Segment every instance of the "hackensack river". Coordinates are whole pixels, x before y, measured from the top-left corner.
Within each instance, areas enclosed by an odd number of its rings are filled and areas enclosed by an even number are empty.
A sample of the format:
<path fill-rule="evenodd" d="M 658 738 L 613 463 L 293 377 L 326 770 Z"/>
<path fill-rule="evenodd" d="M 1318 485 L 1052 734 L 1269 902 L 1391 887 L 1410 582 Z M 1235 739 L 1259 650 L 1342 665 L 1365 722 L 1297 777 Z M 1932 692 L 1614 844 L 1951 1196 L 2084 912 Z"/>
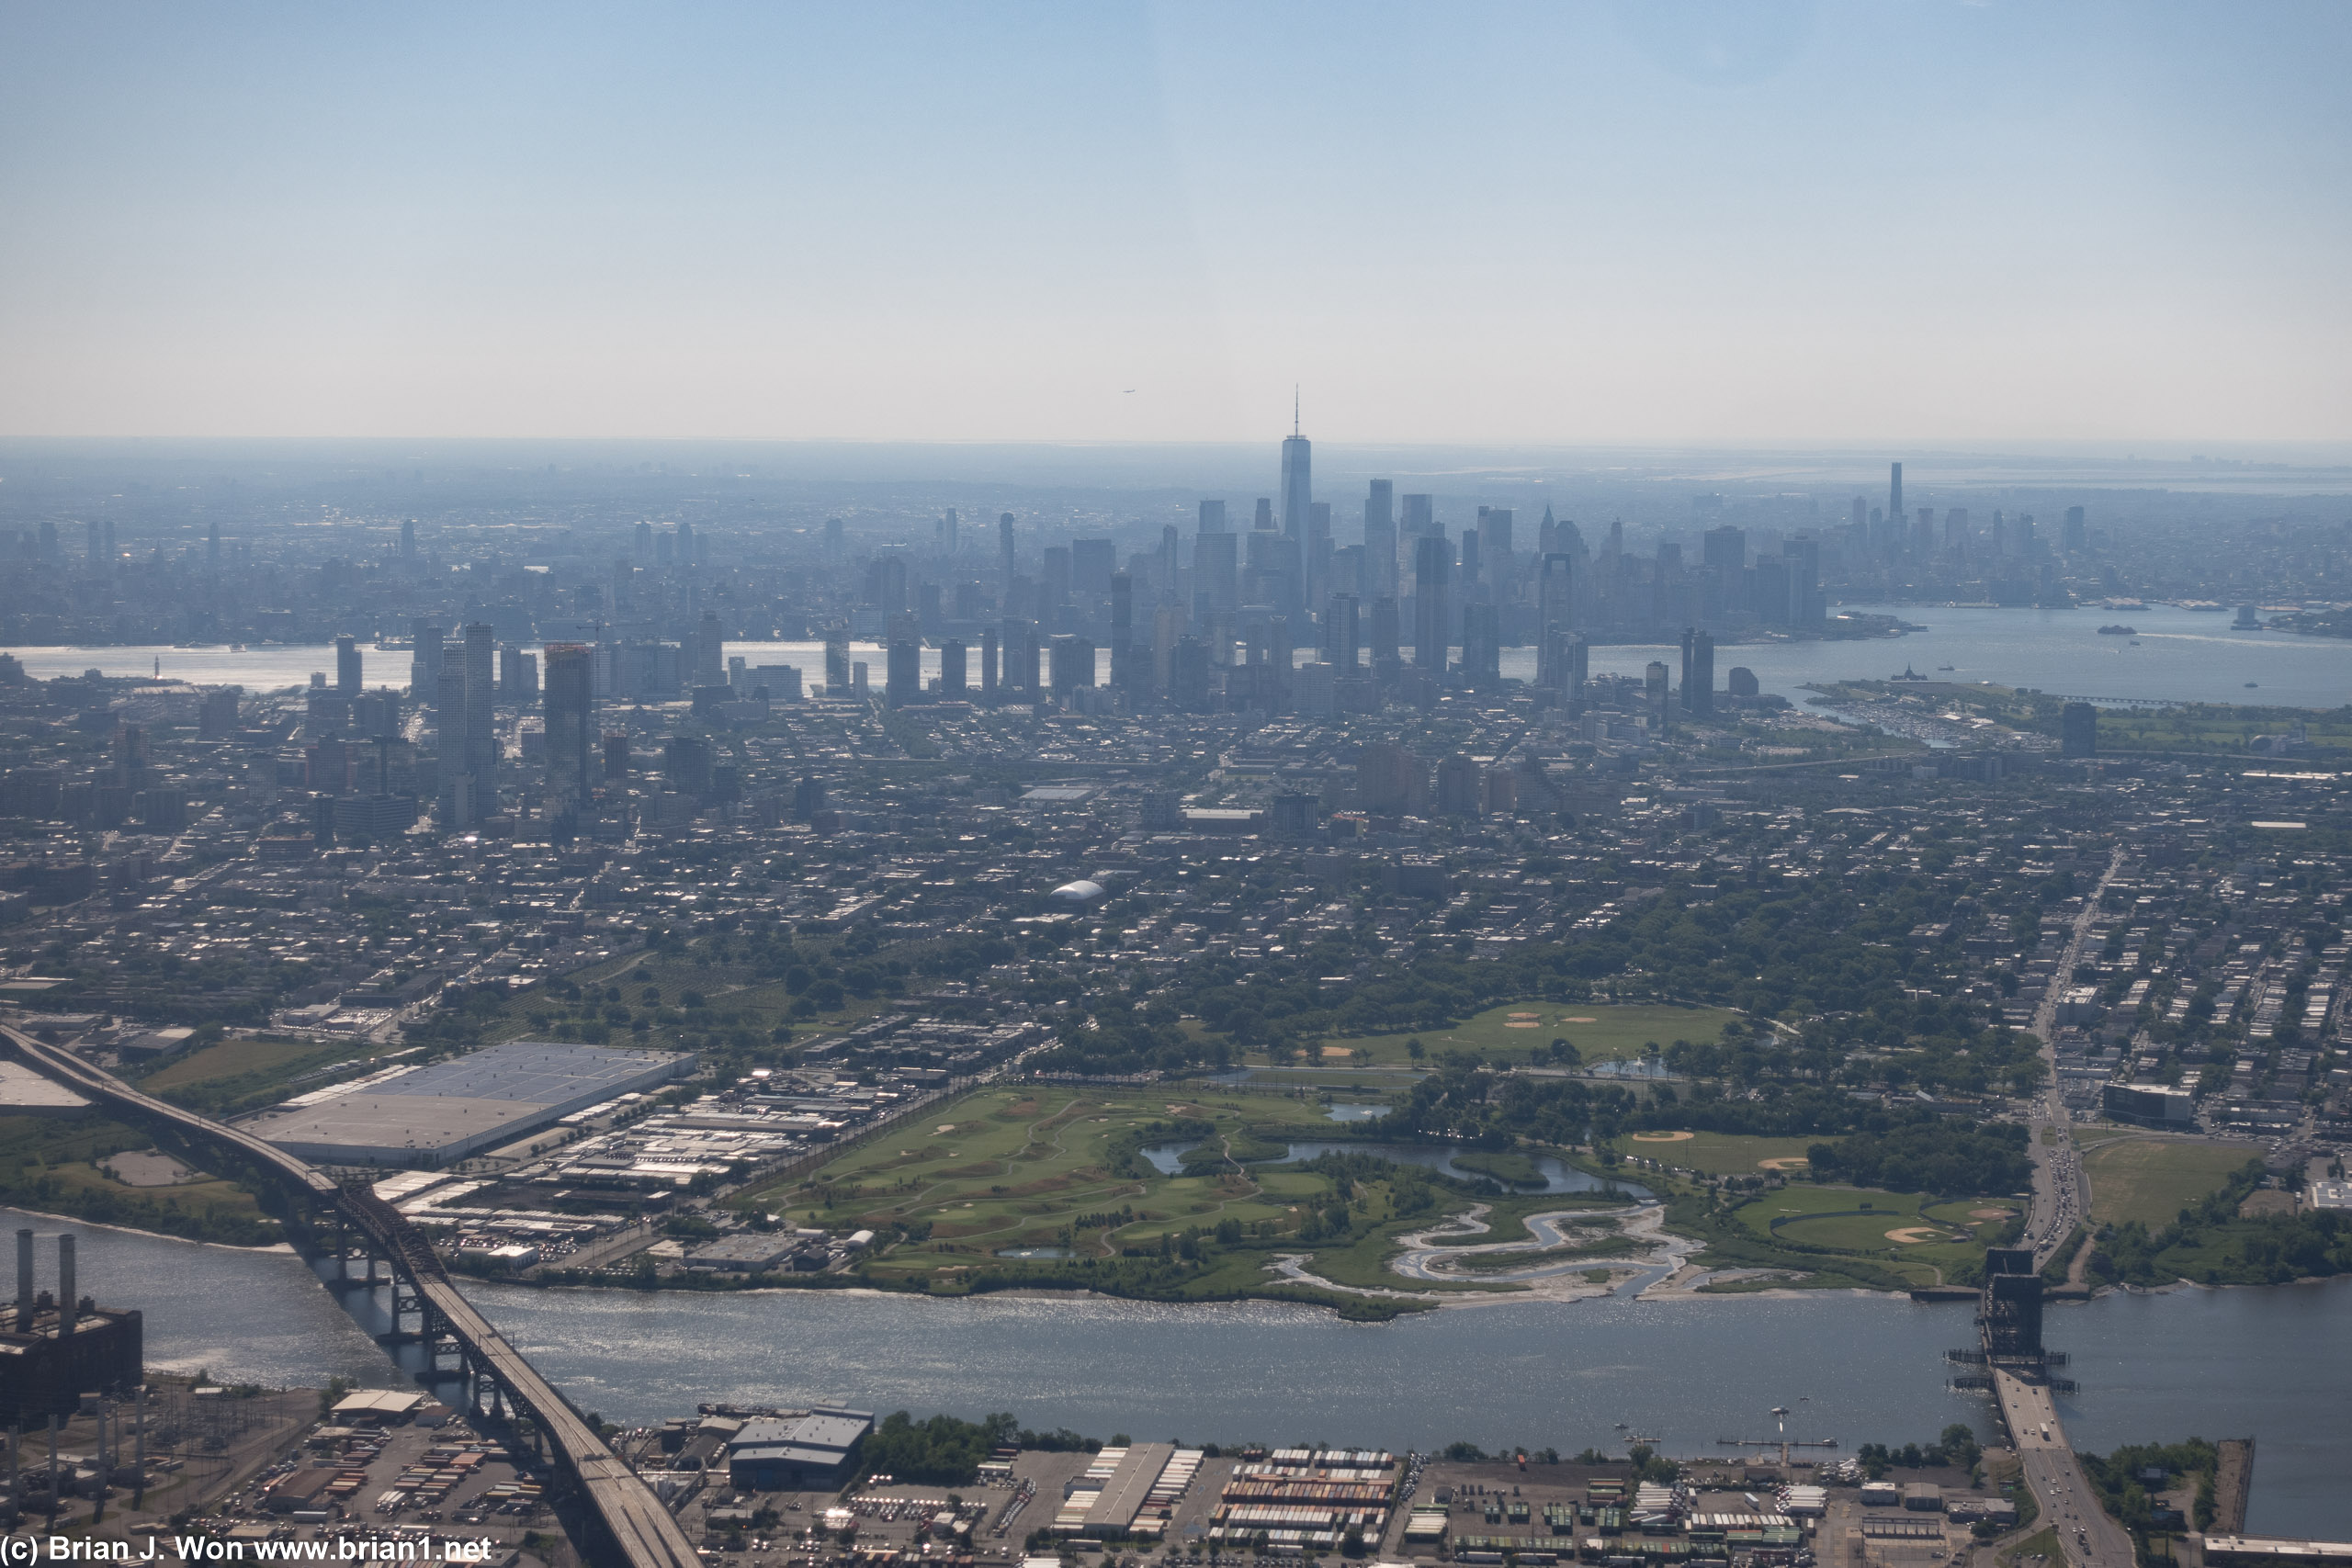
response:
<path fill-rule="evenodd" d="M 881 1412 L 1013 1413 L 1027 1426 L 1193 1441 L 1302 1440 L 1426 1449 L 1454 1440 L 1619 1450 L 1636 1432 L 1678 1456 L 1724 1453 L 1717 1438 L 1768 1436 L 1771 1405 L 1791 1406 L 1791 1435 L 1859 1442 L 1926 1440 L 1954 1420 L 1994 1431 L 1986 1401 L 1946 1390 L 1942 1350 L 1973 1343 L 1972 1307 L 1852 1294 L 1529 1303 L 1421 1314 L 1385 1325 L 1347 1325 L 1325 1311 L 1268 1303 L 1176 1306 L 1064 1295 L 940 1301 L 890 1294 L 793 1289 L 729 1295 L 481 1285 L 468 1287 L 478 1305 L 582 1408 L 628 1423 L 690 1412 L 699 1401 L 840 1402 Z M 2049 1311 L 2047 1340 L 2068 1352 L 2082 1392 L 2059 1403 L 2076 1446 L 2096 1452 L 2140 1440 L 2253 1436 L 2258 1439 L 2250 1530 L 2340 1538 L 2351 1526 L 2343 1485 L 2346 1325 L 2352 1324 L 2352 1278 L 2324 1284 L 2122 1295 Z M 105 1303 L 142 1309 L 150 1366 L 279 1385 L 314 1384 L 335 1373 L 381 1386 L 404 1379 L 361 1323 L 380 1327 L 384 1301 L 354 1295 L 349 1314 L 291 1253 L 223 1248 L 1 1213 L 0 1222 L 77 1235 L 83 1288 Z"/>

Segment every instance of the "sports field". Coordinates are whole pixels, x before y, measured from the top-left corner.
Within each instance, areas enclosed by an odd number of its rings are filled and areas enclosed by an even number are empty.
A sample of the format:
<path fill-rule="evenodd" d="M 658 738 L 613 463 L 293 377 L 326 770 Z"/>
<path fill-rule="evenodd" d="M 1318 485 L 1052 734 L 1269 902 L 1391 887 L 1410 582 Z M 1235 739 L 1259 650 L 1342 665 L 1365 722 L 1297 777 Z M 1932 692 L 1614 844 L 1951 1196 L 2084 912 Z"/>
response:
<path fill-rule="evenodd" d="M 1630 1134 L 1620 1143 L 1620 1152 L 1632 1156 L 1657 1159 L 1670 1167 L 1692 1170 L 1713 1176 L 1753 1175 L 1774 1168 L 1801 1176 L 1806 1168 L 1805 1150 L 1815 1139 L 1805 1137 L 1768 1137 L 1687 1132 L 1645 1132 Z"/>
<path fill-rule="evenodd" d="M 1453 1028 L 1334 1040 L 1324 1047 L 1326 1057 L 1389 1066 L 1411 1062 L 1409 1043 L 1418 1040 L 1430 1062 L 1450 1050 L 1475 1052 L 1489 1061 L 1509 1062 L 1547 1059 L 1552 1040 L 1567 1039 L 1585 1063 L 1637 1058 L 1647 1043 L 1662 1049 L 1677 1040 L 1714 1042 L 1727 1023 L 1743 1021 L 1741 1015 L 1722 1009 L 1665 1005 L 1604 1005 L 1519 1001 L 1486 1010 Z"/>
<path fill-rule="evenodd" d="M 2246 1145 L 2183 1139 L 2157 1139 L 2126 1136 L 2111 1139 L 2088 1149 L 2081 1157 L 2091 1186 L 2089 1217 L 2096 1224 L 2137 1220 L 2155 1229 L 2173 1221 L 2182 1207 L 2222 1186 L 2255 1155 Z"/>
<path fill-rule="evenodd" d="M 1997 1237 L 2019 1205 L 2011 1199 L 1969 1199 L 1936 1201 L 1918 1195 L 1797 1183 L 1751 1201 L 1736 1212 L 1740 1222 L 1760 1239 L 1832 1249 L 1890 1263 L 1905 1274 L 1924 1274 L 1923 1264 L 1935 1272 L 1918 1282 L 1939 1282 L 1945 1271 L 1979 1260 L 1984 1247 Z"/>

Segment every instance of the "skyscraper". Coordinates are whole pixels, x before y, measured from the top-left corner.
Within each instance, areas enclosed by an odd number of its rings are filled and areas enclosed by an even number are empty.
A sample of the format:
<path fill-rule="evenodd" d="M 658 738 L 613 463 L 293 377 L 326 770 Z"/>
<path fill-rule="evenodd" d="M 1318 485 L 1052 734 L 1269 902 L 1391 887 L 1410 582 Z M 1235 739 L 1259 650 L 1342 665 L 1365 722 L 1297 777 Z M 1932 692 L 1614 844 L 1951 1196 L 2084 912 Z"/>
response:
<path fill-rule="evenodd" d="M 1016 559 L 1014 516 L 1010 511 L 1001 514 L 999 525 L 1000 533 L 1000 565 L 1004 580 L 1009 582 L 1014 574 Z"/>
<path fill-rule="evenodd" d="M 1197 531 L 1201 533 L 1225 533 L 1228 527 L 1226 502 L 1220 500 L 1204 500 L 1199 502 Z"/>
<path fill-rule="evenodd" d="M 1204 531 L 1195 536 L 1193 560 L 1194 592 L 1204 600 L 1210 611 L 1229 612 L 1238 608 L 1238 536 L 1230 533 Z"/>
<path fill-rule="evenodd" d="M 1307 535 L 1311 500 L 1311 443 L 1299 433 L 1295 398 L 1294 434 L 1283 441 L 1281 450 L 1282 532 L 1288 537 L 1304 541 Z"/>
<path fill-rule="evenodd" d="M 1396 586 L 1396 538 L 1393 482 L 1385 479 L 1372 479 L 1364 506 L 1363 540 L 1368 567 L 1362 591 L 1373 596 L 1394 592 Z"/>
<path fill-rule="evenodd" d="M 1712 714 L 1713 680 L 1713 647 L 1712 634 L 1702 630 L 1686 627 L 1681 636 L 1681 680 L 1680 705 L 1684 712 L 1702 716 Z"/>
<path fill-rule="evenodd" d="M 464 727 L 464 768 L 475 780 L 475 799 L 480 812 L 495 810 L 495 777 L 498 756 L 495 735 L 495 647 L 492 626 L 482 622 L 469 623 L 463 633 Z"/>
<path fill-rule="evenodd" d="M 1453 554 L 1452 542 L 1438 535 L 1423 536 L 1416 543 L 1414 637 L 1416 666 L 1442 675 L 1445 668 L 1451 641 Z"/>
<path fill-rule="evenodd" d="M 1900 520 L 1905 516 L 1903 491 L 1903 464 L 1899 461 L 1891 463 L 1890 497 L 1886 515 L 1900 529 Z"/>
<path fill-rule="evenodd" d="M 1327 601 L 1325 650 L 1327 661 L 1338 665 L 1343 673 L 1353 676 L 1360 669 L 1361 645 L 1360 600 L 1353 594 L 1335 593 Z"/>
<path fill-rule="evenodd" d="M 591 648 L 580 643 L 556 643 L 545 645 L 542 713 L 547 750 L 547 781 L 551 804 L 558 813 L 576 809 L 588 794 L 592 706 L 591 689 Z"/>
<path fill-rule="evenodd" d="M 336 688 L 338 694 L 346 697 L 357 696 L 364 688 L 362 657 L 354 636 L 345 634 L 335 637 L 337 678 Z"/>

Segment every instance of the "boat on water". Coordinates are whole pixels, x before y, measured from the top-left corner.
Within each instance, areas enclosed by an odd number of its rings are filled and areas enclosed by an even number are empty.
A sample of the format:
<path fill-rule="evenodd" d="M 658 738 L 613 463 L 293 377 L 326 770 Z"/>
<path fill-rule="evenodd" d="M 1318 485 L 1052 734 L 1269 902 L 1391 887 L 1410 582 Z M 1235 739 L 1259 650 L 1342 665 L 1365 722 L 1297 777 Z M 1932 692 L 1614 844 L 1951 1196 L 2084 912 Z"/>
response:
<path fill-rule="evenodd" d="M 2098 636 L 2136 636 L 2136 629 L 2130 625 L 2120 623 L 2101 626 L 2096 629 Z"/>
<path fill-rule="evenodd" d="M 1954 671 L 1955 667 L 1948 664 L 1936 667 L 1939 672 L 1951 672 Z"/>
<path fill-rule="evenodd" d="M 2243 683 L 2245 689 L 2256 689 L 2259 683 L 2250 681 Z"/>

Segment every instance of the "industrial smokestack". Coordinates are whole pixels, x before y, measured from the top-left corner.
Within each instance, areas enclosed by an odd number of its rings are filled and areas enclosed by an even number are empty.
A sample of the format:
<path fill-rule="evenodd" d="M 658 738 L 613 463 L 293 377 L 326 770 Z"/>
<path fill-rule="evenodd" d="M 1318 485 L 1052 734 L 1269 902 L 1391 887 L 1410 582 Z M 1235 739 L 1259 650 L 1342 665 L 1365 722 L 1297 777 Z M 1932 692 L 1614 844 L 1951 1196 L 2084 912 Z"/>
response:
<path fill-rule="evenodd" d="M 30 1330 L 35 1310 L 36 1291 L 35 1287 L 34 1231 L 27 1226 L 17 1233 L 17 1292 L 16 1302 L 19 1332 Z"/>
<path fill-rule="evenodd" d="M 78 1297 L 75 1274 L 75 1239 L 71 1234 L 60 1236 L 58 1303 L 59 1320 L 58 1333 L 62 1337 L 74 1332 L 78 1307 Z"/>

